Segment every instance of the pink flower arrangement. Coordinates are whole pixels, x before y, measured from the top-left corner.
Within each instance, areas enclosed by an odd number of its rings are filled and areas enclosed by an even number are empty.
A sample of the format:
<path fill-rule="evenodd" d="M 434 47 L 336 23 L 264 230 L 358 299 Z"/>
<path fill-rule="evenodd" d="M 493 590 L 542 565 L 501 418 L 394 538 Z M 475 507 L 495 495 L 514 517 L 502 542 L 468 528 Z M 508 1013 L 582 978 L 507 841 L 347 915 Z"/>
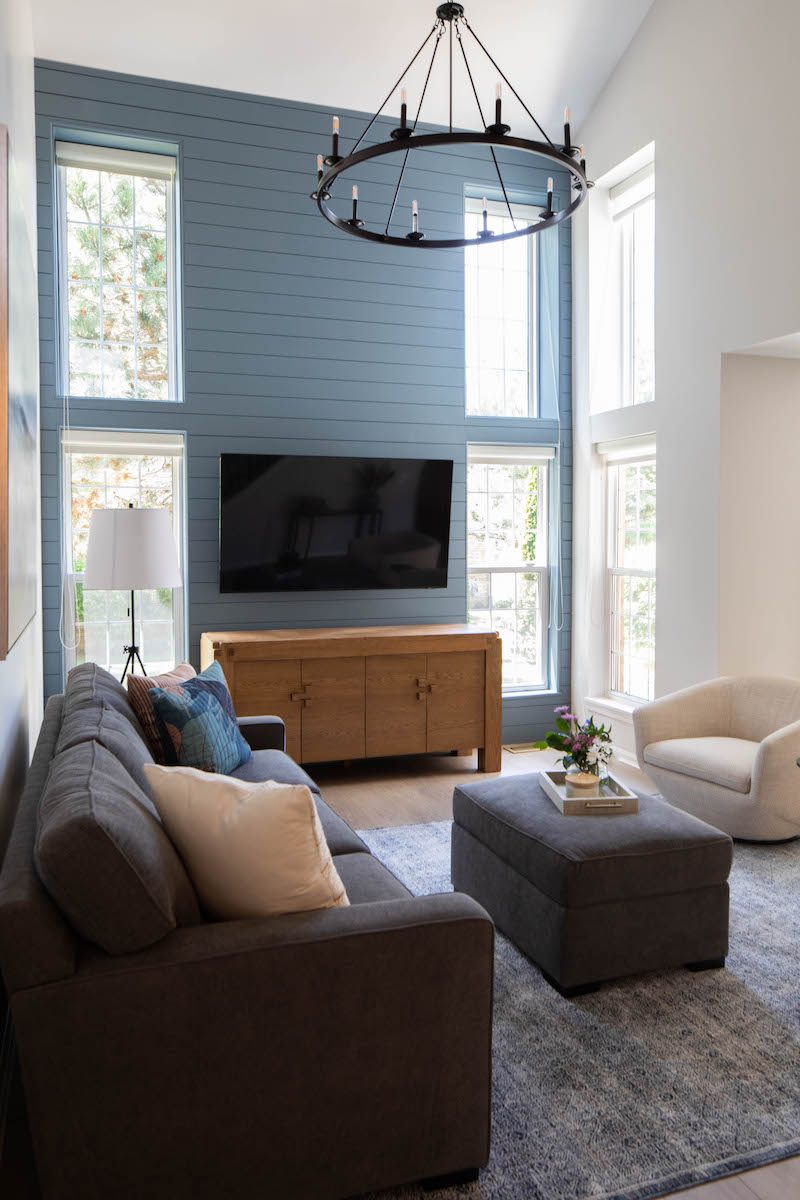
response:
<path fill-rule="evenodd" d="M 536 743 L 537 750 L 554 749 L 563 753 L 562 763 L 566 770 L 575 765 L 580 771 L 592 774 L 599 774 L 602 765 L 607 763 L 613 752 L 611 746 L 611 728 L 596 725 L 592 715 L 581 725 L 577 716 L 566 706 L 560 706 L 555 709 L 557 732 L 548 733 L 544 741 Z"/>

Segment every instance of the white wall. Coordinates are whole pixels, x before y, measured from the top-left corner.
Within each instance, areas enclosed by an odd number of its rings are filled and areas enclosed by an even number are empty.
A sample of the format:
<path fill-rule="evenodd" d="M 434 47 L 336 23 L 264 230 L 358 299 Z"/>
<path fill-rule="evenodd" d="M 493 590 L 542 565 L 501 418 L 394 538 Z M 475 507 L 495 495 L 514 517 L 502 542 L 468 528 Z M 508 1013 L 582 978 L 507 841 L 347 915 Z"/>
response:
<path fill-rule="evenodd" d="M 28 245 L 23 252 L 34 256 L 32 279 L 36 278 L 36 241 L 33 52 L 31 7 L 29 0 L 0 0 L 0 122 L 8 126 L 10 149 L 10 188 L 14 190 L 24 211 L 28 235 Z M 41 616 L 40 610 L 11 649 L 6 660 L 0 663 L 0 858 L 4 852 L 26 766 L 41 723 L 42 703 L 42 649 Z M 17 286 L 22 271 L 18 259 L 20 247 L 14 243 L 10 248 L 10 288 Z M 29 549 L 36 560 L 39 577 L 37 592 L 40 597 L 40 548 L 37 544 Z M 27 332 L 34 344 L 33 363 L 38 362 L 36 325 Z M 38 508 L 39 480 L 34 478 L 30 480 Z M 19 353 L 19 347 L 10 346 L 10 354 Z M 38 395 L 38 378 L 32 381 Z"/>
<path fill-rule="evenodd" d="M 762 673 L 800 677 L 800 506 L 798 502 L 798 479 L 800 475 L 800 360 L 728 355 L 723 357 L 721 405 L 720 554 L 720 668 L 723 673 Z"/>
<path fill-rule="evenodd" d="M 800 223 L 797 219 L 800 161 L 793 140 L 800 99 L 797 47 L 800 43 L 800 4 L 795 0 L 702 0 L 657 0 L 580 131 L 591 176 L 597 178 L 650 142 L 656 143 L 656 252 L 657 542 L 657 695 L 719 673 L 720 391 L 721 354 L 800 329 Z M 578 301 L 588 279 L 586 207 L 574 218 L 575 358 L 575 514 L 585 511 L 590 499 L 585 437 L 588 427 L 588 376 L 591 359 L 586 306 Z M 576 537 L 574 660 L 578 666 L 589 636 L 585 548 Z M 574 695 L 582 695 L 583 681 L 575 678 Z"/>

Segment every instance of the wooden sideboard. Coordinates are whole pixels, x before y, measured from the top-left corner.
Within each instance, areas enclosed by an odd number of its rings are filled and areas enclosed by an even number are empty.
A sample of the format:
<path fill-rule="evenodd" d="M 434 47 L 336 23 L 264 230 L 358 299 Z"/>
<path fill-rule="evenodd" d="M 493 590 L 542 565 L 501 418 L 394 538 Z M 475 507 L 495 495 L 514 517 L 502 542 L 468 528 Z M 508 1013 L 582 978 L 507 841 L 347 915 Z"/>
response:
<path fill-rule="evenodd" d="M 278 714 L 286 724 L 287 753 L 301 763 L 456 750 L 465 754 L 478 747 L 478 769 L 489 772 L 501 770 L 501 642 L 497 633 L 462 625 L 430 625 L 202 633 L 201 660 L 203 669 L 215 660 L 222 665 L 238 716 Z"/>

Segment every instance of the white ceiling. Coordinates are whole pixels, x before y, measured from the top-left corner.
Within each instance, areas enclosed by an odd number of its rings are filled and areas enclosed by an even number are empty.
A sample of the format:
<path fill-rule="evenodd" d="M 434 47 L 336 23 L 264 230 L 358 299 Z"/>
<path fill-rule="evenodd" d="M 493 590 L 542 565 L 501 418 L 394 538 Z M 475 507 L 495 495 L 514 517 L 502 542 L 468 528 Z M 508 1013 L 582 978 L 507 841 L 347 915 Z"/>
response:
<path fill-rule="evenodd" d="M 800 333 L 794 333 L 765 341 L 740 352 L 746 355 L 800 359 Z"/>
<path fill-rule="evenodd" d="M 96 68 L 373 112 L 434 23 L 436 0 L 403 0 L 383 6 L 363 0 L 283 0 L 139 0 L 133 5 L 106 0 L 82 0 L 78 6 L 59 0 L 34 0 L 36 56 Z M 584 118 L 654 0 L 504 0 L 465 0 L 466 17 L 528 105 L 556 140 L 565 104 L 572 107 L 575 127 Z M 440 46 L 435 75 L 421 119 L 447 122 L 446 46 Z M 456 46 L 455 124 L 476 127 L 476 109 Z M 467 38 L 468 52 L 484 107 L 492 109 L 496 73 Z M 529 133 L 532 127 L 523 113 L 508 103 L 504 114 L 516 132 Z M 419 94 L 425 69 L 421 58 L 409 89 L 409 101 Z"/>

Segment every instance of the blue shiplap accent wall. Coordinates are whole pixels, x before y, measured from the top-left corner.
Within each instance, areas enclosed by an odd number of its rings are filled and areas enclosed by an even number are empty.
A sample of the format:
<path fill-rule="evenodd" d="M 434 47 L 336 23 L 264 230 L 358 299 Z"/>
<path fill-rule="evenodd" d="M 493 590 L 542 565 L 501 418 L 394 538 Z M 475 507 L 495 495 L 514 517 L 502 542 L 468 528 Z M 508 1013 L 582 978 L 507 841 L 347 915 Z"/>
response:
<path fill-rule="evenodd" d="M 184 336 L 185 402 L 181 404 L 80 400 L 70 403 L 73 427 L 180 430 L 187 438 L 189 650 L 197 663 L 202 630 L 219 629 L 464 621 L 466 613 L 465 504 L 467 442 L 554 443 L 556 394 L 561 417 L 563 554 L 565 618 L 558 640 L 556 691 L 504 701 L 504 738 L 526 741 L 549 726 L 552 706 L 568 700 L 570 660 L 571 452 L 570 236 L 568 226 L 551 232 L 557 269 L 548 289 L 557 317 L 556 369 L 542 354 L 542 421 L 509 421 L 465 418 L 463 254 L 382 247 L 344 236 L 322 221 L 310 200 L 315 154 L 328 149 L 332 109 L 43 62 L 36 68 L 41 324 L 43 549 L 46 690 L 53 693 L 62 687 L 62 657 L 58 633 L 59 581 L 59 430 L 63 415 L 56 379 L 52 140 L 56 131 L 89 132 L 176 146 L 179 154 Z M 224 451 L 447 457 L 455 461 L 449 583 L 444 590 L 221 596 L 217 584 L 218 455 Z M 424 153 L 424 165 L 408 172 L 398 211 L 408 213 L 411 195 L 419 197 L 423 228 L 455 234 L 461 225 L 465 182 L 473 194 L 495 194 L 496 179 L 484 150 L 472 148 L 456 153 Z M 365 165 L 359 178 L 362 216 L 378 220 L 378 207 L 366 199 L 371 192 L 387 208 L 399 163 L 383 161 Z M 518 158 L 505 172 L 513 190 L 543 201 L 548 170 L 519 165 Z M 365 123 L 364 115 L 340 110 L 343 146 L 348 147 Z M 381 120 L 373 130 L 382 141 L 394 122 Z M 564 200 L 564 177 L 557 177 L 557 203 Z"/>

